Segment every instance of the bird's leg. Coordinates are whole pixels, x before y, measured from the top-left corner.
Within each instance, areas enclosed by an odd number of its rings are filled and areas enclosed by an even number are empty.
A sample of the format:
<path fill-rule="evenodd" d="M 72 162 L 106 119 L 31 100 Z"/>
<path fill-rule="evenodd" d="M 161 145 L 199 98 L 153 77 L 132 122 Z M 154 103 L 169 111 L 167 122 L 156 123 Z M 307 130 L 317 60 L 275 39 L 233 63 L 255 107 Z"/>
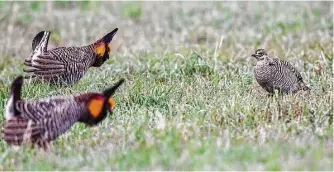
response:
<path fill-rule="evenodd" d="M 50 144 L 47 142 L 46 141 L 43 145 L 42 150 L 44 151 L 48 151 L 50 148 Z"/>
<path fill-rule="evenodd" d="M 277 105 L 277 112 L 278 112 L 276 120 L 280 119 L 282 116 L 282 110 L 280 101 L 282 96 L 283 95 L 279 92 L 276 92 L 275 94 Z"/>
<path fill-rule="evenodd" d="M 40 150 L 47 151 L 48 151 L 50 146 L 48 141 L 44 138 L 40 139 L 38 142 L 37 140 L 37 144 L 40 149 Z"/>
<path fill-rule="evenodd" d="M 276 98 L 278 111 L 278 115 L 277 119 L 280 119 L 281 115 L 282 116 L 281 112 L 282 114 L 280 100 L 278 94 Z"/>
<path fill-rule="evenodd" d="M 268 94 L 267 97 L 266 107 L 265 112 L 265 120 L 267 121 L 269 118 L 270 120 L 269 116 L 269 112 L 271 100 L 273 96 L 272 94 Z"/>

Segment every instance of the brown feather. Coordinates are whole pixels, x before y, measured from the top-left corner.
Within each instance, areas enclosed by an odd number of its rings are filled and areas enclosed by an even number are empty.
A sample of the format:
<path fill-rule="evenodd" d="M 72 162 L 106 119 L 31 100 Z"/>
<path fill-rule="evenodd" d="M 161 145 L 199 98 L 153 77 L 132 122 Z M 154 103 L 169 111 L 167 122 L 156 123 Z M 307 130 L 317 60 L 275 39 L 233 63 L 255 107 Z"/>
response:
<path fill-rule="evenodd" d="M 42 136 L 43 130 L 42 128 L 38 126 L 30 120 L 22 118 L 23 117 L 13 117 L 13 118 L 7 121 L 2 132 L 3 134 L 3 139 L 9 144 L 20 145 L 24 142 L 29 142 L 36 143 L 40 140 L 43 140 Z"/>

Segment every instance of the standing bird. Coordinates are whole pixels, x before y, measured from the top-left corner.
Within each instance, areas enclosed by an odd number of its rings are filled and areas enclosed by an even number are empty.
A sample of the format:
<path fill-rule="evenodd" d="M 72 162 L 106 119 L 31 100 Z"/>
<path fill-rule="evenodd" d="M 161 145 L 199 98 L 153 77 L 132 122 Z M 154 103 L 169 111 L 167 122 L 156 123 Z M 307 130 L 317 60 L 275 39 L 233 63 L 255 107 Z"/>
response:
<path fill-rule="evenodd" d="M 73 126 L 77 122 L 82 122 L 89 126 L 94 126 L 106 118 L 108 112 L 113 110 L 115 106 L 115 102 L 112 97 L 116 90 L 124 83 L 124 79 L 122 79 L 113 86 L 100 93 L 96 93 L 92 92 L 68 96 L 58 96 L 37 100 L 21 100 L 21 90 L 23 82 L 23 77 L 19 75 L 12 83 L 10 92 L 10 96 L 5 109 L 5 117 L 6 121 L 3 127 L 4 128 L 2 132 L 4 140 L 11 145 L 20 145 L 24 143 L 30 143 L 33 145 L 37 145 L 45 149 L 48 147 L 50 141 L 54 140 Z"/>
<path fill-rule="evenodd" d="M 111 32 L 106 35 L 94 43 L 86 46 L 78 47 L 60 47 L 49 50 L 47 50 L 48 41 L 51 33 L 50 31 L 42 31 L 37 34 L 34 38 L 32 42 L 32 52 L 29 58 L 26 58 L 24 63 L 25 67 L 24 70 L 27 74 L 26 78 L 37 78 L 37 80 L 41 80 L 52 84 L 67 85 L 72 85 L 79 81 L 78 80 L 82 78 L 86 72 L 91 66 L 95 67 L 99 67 L 109 58 L 109 54 L 112 49 L 110 43 L 117 32 L 118 27 Z"/>
<path fill-rule="evenodd" d="M 264 49 L 258 49 L 251 56 L 257 58 L 257 63 L 254 69 L 254 74 L 257 81 L 263 88 L 271 94 L 273 94 L 275 89 L 281 93 L 286 94 L 295 93 L 300 90 L 310 90 L 310 88 L 306 86 L 301 75 L 291 64 L 286 61 L 277 58 L 273 58 L 269 56 Z"/>

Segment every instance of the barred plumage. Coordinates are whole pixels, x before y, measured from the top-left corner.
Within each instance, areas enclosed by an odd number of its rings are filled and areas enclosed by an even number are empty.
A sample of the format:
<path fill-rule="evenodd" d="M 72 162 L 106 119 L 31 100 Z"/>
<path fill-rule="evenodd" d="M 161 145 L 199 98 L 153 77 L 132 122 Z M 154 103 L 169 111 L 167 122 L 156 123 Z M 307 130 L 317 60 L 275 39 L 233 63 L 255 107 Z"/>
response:
<path fill-rule="evenodd" d="M 48 41 L 51 33 L 50 31 L 42 31 L 37 34 L 33 40 L 32 44 L 32 48 L 33 52 L 31 53 L 30 57 L 25 59 L 25 66 L 24 70 L 27 74 L 26 78 L 34 78 L 54 84 L 58 84 L 63 85 L 63 84 L 70 85 L 74 84 L 80 80 L 91 66 L 96 67 L 100 67 L 109 57 L 109 52 L 111 51 L 111 47 L 110 43 L 112 39 L 117 32 L 117 28 L 105 36 L 94 43 L 86 46 L 78 47 L 60 47 L 49 50 L 47 50 Z"/>
<path fill-rule="evenodd" d="M 18 77 L 13 81 L 11 89 L 10 96 L 6 109 L 6 115 L 5 113 L 6 120 L 3 131 L 3 139 L 9 144 L 20 145 L 25 142 L 36 144 L 39 146 L 45 147 L 48 143 L 67 131 L 71 126 L 77 122 L 81 122 L 91 126 L 96 125 L 104 119 L 109 111 L 112 112 L 115 105 L 115 103 L 112 96 L 115 92 L 123 83 L 125 79 L 122 79 L 113 86 L 100 93 L 88 93 L 66 96 L 58 96 L 37 100 L 20 100 L 20 94 L 23 81 L 23 77 Z"/>
<path fill-rule="evenodd" d="M 283 94 L 295 93 L 300 90 L 309 90 L 309 87 L 306 86 L 301 75 L 289 62 L 276 58 L 271 57 L 266 53 L 264 49 L 259 49 L 254 52 L 256 53 L 251 55 L 257 59 L 257 63 L 254 69 L 254 74 L 257 81 L 264 89 L 270 93 L 274 93 L 274 90 L 278 90 L 280 92 L 285 93 Z"/>

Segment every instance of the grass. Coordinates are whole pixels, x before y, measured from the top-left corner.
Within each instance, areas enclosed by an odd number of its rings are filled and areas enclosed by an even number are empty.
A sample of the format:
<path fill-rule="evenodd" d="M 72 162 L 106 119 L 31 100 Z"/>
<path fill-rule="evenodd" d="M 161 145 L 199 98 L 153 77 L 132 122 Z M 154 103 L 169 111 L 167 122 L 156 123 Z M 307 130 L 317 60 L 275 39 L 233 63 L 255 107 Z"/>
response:
<path fill-rule="evenodd" d="M 99 2 L 98 8 L 88 7 L 90 3 L 77 4 L 78 8 L 85 5 L 85 10 L 68 9 L 75 4 L 52 5 L 51 13 L 44 13 L 47 3 L 31 5 L 27 3 L 17 4 L 19 9 L 25 6 L 34 8 L 26 11 L 32 21 L 16 23 L 22 15 L 10 18 L 6 17 L 0 26 L 4 31 L 0 36 L 3 45 L 0 49 L 2 53 L 0 67 L 0 109 L 3 114 L 10 83 L 15 76 L 22 74 L 23 60 L 30 52 L 30 39 L 41 29 L 55 30 L 56 36 L 50 43 L 50 47 L 72 45 L 84 45 L 100 37 L 115 27 L 119 27 L 120 31 L 113 42 L 115 48 L 111 58 L 101 68 L 92 68 L 75 86 L 68 88 L 61 88 L 40 84 L 24 84 L 23 97 L 27 99 L 70 94 L 79 92 L 100 91 L 122 78 L 126 78 L 126 84 L 115 94 L 116 106 L 115 112 L 98 126 L 91 129 L 79 123 L 52 144 L 48 152 L 26 147 L 15 149 L 0 139 L 0 170 L 328 170 L 333 171 L 333 66 L 333 2 L 224 2 L 206 3 L 174 2 L 167 4 L 163 2 L 140 2 L 140 13 L 132 15 L 133 6 L 128 2 Z M 297 67 L 306 81 L 313 90 L 309 93 L 301 92 L 297 94 L 284 97 L 281 103 L 280 116 L 274 100 L 266 114 L 266 94 L 258 85 L 254 79 L 252 71 L 255 60 L 248 56 L 260 47 L 267 49 L 271 55 L 287 60 Z M 2 12 L 10 12 L 15 5 L 1 4 Z M 5 121 L 1 116 L 0 125 Z M 127 10 L 129 15 L 122 15 Z M 317 63 L 322 67 L 317 69 Z"/>

